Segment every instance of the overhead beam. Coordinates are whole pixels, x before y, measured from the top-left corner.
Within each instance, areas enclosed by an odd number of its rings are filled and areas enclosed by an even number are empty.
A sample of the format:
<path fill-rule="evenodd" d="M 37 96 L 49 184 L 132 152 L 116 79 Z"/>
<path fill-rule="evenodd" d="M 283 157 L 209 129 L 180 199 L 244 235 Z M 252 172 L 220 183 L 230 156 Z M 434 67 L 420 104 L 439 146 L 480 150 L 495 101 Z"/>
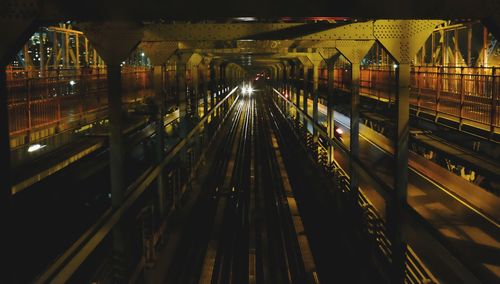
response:
<path fill-rule="evenodd" d="M 383 0 L 377 1 L 355 0 L 348 1 L 332 0 L 309 0 L 306 5 L 299 1 L 275 0 L 277 1 L 259 0 L 242 2 L 237 5 L 229 5 L 227 1 L 219 0 L 208 1 L 198 0 L 188 0 L 176 2 L 174 6 L 170 1 L 143 0 L 139 3 L 116 0 L 103 1 L 99 0 L 87 0 L 75 6 L 71 1 L 45 0 L 43 14 L 39 19 L 43 21 L 53 21 L 71 19 L 80 20 L 84 19 L 101 20 L 110 18 L 121 19 L 137 19 L 144 20 L 165 19 L 176 20 L 180 19 L 201 20 L 227 18 L 248 15 L 261 18 L 281 18 L 284 14 L 288 17 L 314 17 L 318 15 L 324 15 L 325 11 L 336 16 L 344 16 L 358 18 L 410 19 L 421 18 L 425 19 L 443 17 L 448 19 L 463 18 L 471 18 L 480 19 L 488 17 L 494 18 L 499 8 L 498 1 L 486 0 L 477 0 L 473 2 L 466 0 L 422 0 L 418 1 L 410 0 Z"/>
<path fill-rule="evenodd" d="M 266 41 L 279 40 L 327 40 L 350 39 L 373 39 L 373 21 L 364 22 L 354 23 L 341 26 L 337 24 L 286 24 L 250 23 L 208 24 L 204 23 L 196 24 L 147 24 L 145 27 L 143 41 L 213 41 L 262 40 Z"/>

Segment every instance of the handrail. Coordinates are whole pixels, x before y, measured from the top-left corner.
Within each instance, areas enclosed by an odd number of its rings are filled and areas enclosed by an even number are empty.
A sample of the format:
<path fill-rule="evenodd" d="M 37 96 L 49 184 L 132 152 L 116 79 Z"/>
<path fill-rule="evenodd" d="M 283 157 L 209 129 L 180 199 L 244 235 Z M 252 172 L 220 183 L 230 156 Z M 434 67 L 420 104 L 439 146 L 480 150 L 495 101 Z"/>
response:
<path fill-rule="evenodd" d="M 393 197 L 390 193 L 391 189 L 384 183 L 358 159 L 356 157 L 353 161 L 353 166 L 356 171 L 366 174 L 371 184 L 375 185 L 374 188 L 385 200 L 392 201 Z M 299 108 L 292 102 L 287 99 L 277 90 L 273 88 L 274 91 L 280 96 L 289 104 L 297 109 L 297 110 L 306 120 L 310 122 L 314 129 L 316 129 L 321 136 L 331 145 L 336 145 L 334 146 L 342 151 L 344 155 L 349 155 L 349 149 L 344 145 L 338 141 L 331 138 L 321 126 L 313 121 L 313 120 L 309 115 Z"/>
<path fill-rule="evenodd" d="M 203 127 L 206 121 L 225 101 L 229 99 L 238 88 L 236 87 L 204 116 L 196 126 L 189 132 L 187 136 L 176 144 L 165 157 L 162 162 L 155 166 L 148 168 L 133 184 L 127 188 L 128 195 L 122 205 L 118 208 L 114 210 L 109 209 L 105 214 L 104 220 L 87 230 L 81 238 L 76 241 L 74 245 L 63 254 L 40 278 L 36 280 L 36 283 L 43 283 L 49 281 L 52 283 L 65 283 L 85 260 L 98 246 L 122 217 L 126 211 L 130 208 L 156 178 L 167 164 L 171 162 L 192 137 Z"/>
<path fill-rule="evenodd" d="M 392 261 L 391 252 L 391 243 L 387 234 L 387 230 L 385 222 L 376 208 L 360 188 L 357 202 L 362 210 L 367 225 L 366 230 L 378 247 L 389 263 Z M 419 258 L 409 245 L 406 245 L 406 265 L 405 283 L 420 283 L 425 280 L 429 280 L 433 283 L 438 283 L 436 278 Z M 314 127 L 321 133 L 331 145 L 339 146 L 344 154 L 348 154 L 348 149 L 337 141 L 330 138 L 322 128 L 318 125 L 306 114 L 292 102 L 287 100 L 280 92 L 273 88 L 273 89 L 281 98 L 294 107 L 311 122 Z M 337 178 L 341 179 L 344 186 L 341 192 L 349 192 L 349 176 L 340 166 L 335 160 L 333 165 L 333 171 Z M 355 164 L 360 163 L 356 159 Z"/>

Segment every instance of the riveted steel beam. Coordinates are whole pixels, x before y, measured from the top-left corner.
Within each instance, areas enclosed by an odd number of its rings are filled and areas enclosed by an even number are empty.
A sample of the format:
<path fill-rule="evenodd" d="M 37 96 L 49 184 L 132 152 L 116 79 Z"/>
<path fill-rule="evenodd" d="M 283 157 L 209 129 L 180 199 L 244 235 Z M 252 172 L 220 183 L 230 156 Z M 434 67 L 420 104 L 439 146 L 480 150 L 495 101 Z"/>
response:
<path fill-rule="evenodd" d="M 374 43 L 374 40 L 365 40 L 361 41 L 355 40 L 340 40 L 336 42 L 336 47 L 343 56 L 351 62 L 351 88 L 350 133 L 350 156 L 349 154 L 350 163 L 349 171 L 350 177 L 350 189 L 353 200 L 357 200 L 358 197 L 359 175 L 355 170 L 353 166 L 355 161 L 359 161 L 359 120 L 360 98 L 359 90 L 360 78 L 360 62 Z"/>
<path fill-rule="evenodd" d="M 5 0 L 0 5 L 0 29 L 2 32 L 2 40 L 0 46 L 0 66 L 5 66 L 12 60 L 16 52 L 23 46 L 27 39 L 35 30 L 35 21 L 41 12 L 42 2 L 41 0 Z"/>
<path fill-rule="evenodd" d="M 219 24 L 147 24 L 145 28 L 143 40 L 146 41 L 234 41 L 238 40 L 242 41 L 261 40 L 265 41 L 288 40 L 315 40 L 313 41 L 348 39 L 352 40 L 369 39 L 374 39 L 373 34 L 373 24 L 371 21 L 348 24 L 340 26 L 336 24 L 301 24 L 289 23 L 271 24 L 263 23 Z M 250 45 L 253 43 L 246 43 L 245 44 Z"/>
<path fill-rule="evenodd" d="M 441 20 L 378 20 L 374 22 L 373 31 L 375 37 L 391 54 L 398 63 L 403 64 L 409 64 L 414 56 L 422 46 L 435 28 L 440 24 L 445 22 Z"/>
<path fill-rule="evenodd" d="M 346 15 L 353 18 L 406 19 L 443 17 L 448 19 L 465 18 L 473 18 L 480 19 L 497 15 L 498 7 L 498 1 L 492 0 L 477 0 L 473 2 L 466 0 L 442 0 L 438 2 L 434 0 L 422 0 L 418 1 L 408 0 L 382 0 L 378 1 L 354 0 L 341 2 L 328 0 L 315 0 L 307 2 L 305 7 L 303 2 L 279 0 L 274 1 L 258 0 L 242 2 L 237 5 L 229 5 L 227 1 L 216 0 L 212 1 L 188 0 L 175 3 L 150 0 L 144 0 L 140 2 L 112 0 L 105 1 L 99 0 L 87 0 L 79 5 L 74 5 L 72 1 L 44 0 L 46 7 L 40 21 L 53 21 L 71 19 L 81 20 L 86 19 L 100 20 L 112 18 L 146 20 L 162 19 L 187 20 L 191 21 L 226 18 L 231 19 L 237 15 L 249 15 L 266 19 L 279 18 L 285 15 L 302 19 L 319 15 L 335 13 L 337 15 Z"/>
<path fill-rule="evenodd" d="M 120 64 L 140 42 L 142 38 L 143 28 L 141 24 L 133 22 L 119 21 L 111 21 L 107 22 L 102 22 L 98 23 L 84 22 L 78 24 L 78 27 L 83 30 L 85 34 L 98 52 L 108 65 L 113 64 Z"/>
<path fill-rule="evenodd" d="M 338 58 L 339 54 L 338 48 L 337 50 L 334 46 L 336 45 L 333 45 L 333 47 L 320 48 L 318 51 L 319 55 L 320 55 L 327 65 L 329 64 L 333 64 Z"/>
<path fill-rule="evenodd" d="M 279 31 L 295 27 L 303 26 L 305 24 L 265 24 L 261 23 L 213 24 L 200 23 L 198 24 L 147 24 L 144 34 L 144 40 L 149 41 L 161 41 L 170 40 L 191 41 L 195 40 L 218 41 L 228 41 L 240 39 L 251 39 L 258 35 Z"/>
<path fill-rule="evenodd" d="M 151 61 L 152 64 L 157 66 L 165 63 L 175 52 L 179 47 L 177 42 L 141 42 L 139 46 L 145 53 Z"/>
<path fill-rule="evenodd" d="M 340 53 L 350 62 L 353 64 L 357 64 L 359 65 L 361 61 L 365 56 L 373 45 L 375 41 L 373 40 L 337 40 L 335 46 Z"/>

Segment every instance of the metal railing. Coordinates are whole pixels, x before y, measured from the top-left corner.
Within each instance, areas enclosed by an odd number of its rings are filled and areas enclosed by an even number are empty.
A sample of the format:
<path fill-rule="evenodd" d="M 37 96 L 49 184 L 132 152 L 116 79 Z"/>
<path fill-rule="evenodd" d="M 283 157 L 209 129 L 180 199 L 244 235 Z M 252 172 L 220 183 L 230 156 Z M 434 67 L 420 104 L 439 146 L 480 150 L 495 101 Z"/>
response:
<path fill-rule="evenodd" d="M 461 125 L 465 123 L 494 133 L 499 131 L 500 123 L 500 73 L 497 67 L 443 67 L 413 66 L 411 70 L 411 82 L 410 105 L 417 115 L 424 113 L 432 115 L 436 118 L 443 117 L 453 120 Z M 395 66 L 366 66 L 361 68 L 360 75 L 360 94 L 383 102 L 392 103 L 396 100 L 397 87 Z M 333 87 L 344 92 L 351 92 L 351 69 L 338 67 L 334 69 Z M 326 90 L 327 84 L 325 78 L 320 78 L 320 86 Z"/>
<path fill-rule="evenodd" d="M 357 208 L 361 213 L 361 221 L 365 237 L 369 240 L 375 250 L 375 254 L 385 268 L 389 271 L 392 260 L 391 251 L 391 243 L 387 231 L 387 227 L 384 220 L 381 215 L 360 188 L 357 198 Z M 302 123 L 302 119 L 288 120 L 289 124 L 295 131 L 297 137 L 301 139 L 305 148 L 307 149 L 310 155 L 320 167 L 333 177 L 336 186 L 335 190 L 341 193 L 345 198 L 344 202 L 348 202 L 351 195 L 349 183 L 349 175 L 335 162 L 330 164 L 324 159 L 328 152 L 321 143 L 312 143 L 312 134 L 308 131 L 306 126 Z M 438 281 L 416 254 L 409 245 L 406 245 L 405 279 L 405 283 L 438 283 Z M 329 138 L 323 128 L 319 125 L 313 124 L 320 136 L 327 145 L 335 145 L 335 147 L 346 150 L 331 138 Z M 282 94 L 275 90 L 278 95 L 278 99 L 282 99 L 289 105 L 297 110 L 296 105 L 282 96 Z M 313 123 L 312 119 L 301 110 L 299 108 L 297 112 L 310 123 Z"/>
<path fill-rule="evenodd" d="M 125 199 L 121 206 L 115 209 L 110 209 L 69 248 L 41 275 L 36 279 L 35 283 L 60 283 L 72 280 L 88 277 L 89 269 L 94 275 L 88 281 L 101 281 L 105 278 L 110 278 L 111 261 L 111 230 L 124 218 L 136 215 L 135 230 L 131 229 L 130 235 L 132 247 L 127 247 L 133 257 L 134 270 L 131 274 L 133 278 L 139 275 L 144 268 L 151 265 L 155 259 L 155 253 L 163 238 L 165 231 L 168 216 L 179 206 L 184 194 L 188 190 L 187 184 L 194 175 L 194 170 L 201 164 L 207 145 L 203 143 L 209 142 L 217 130 L 213 131 L 208 136 L 205 132 L 216 127 L 207 127 L 208 119 L 217 113 L 222 109 L 219 119 L 231 110 L 229 106 L 234 104 L 237 86 L 231 91 L 227 90 L 223 92 L 226 96 L 195 125 L 186 136 L 171 148 L 160 163 L 147 169 L 140 177 L 127 187 Z M 153 192 L 156 188 L 156 182 L 160 175 L 166 176 L 166 193 L 163 200 L 165 216 L 158 215 L 161 210 L 153 209 L 158 201 L 148 197 L 144 198 L 145 193 L 149 191 L 149 196 L 154 196 Z M 185 155 L 184 166 L 180 167 L 178 162 L 183 160 L 179 154 Z M 212 119 L 212 124 L 218 120 Z"/>
<path fill-rule="evenodd" d="M 7 84 L 9 116 L 9 127 L 11 137 L 23 134 L 35 130 L 50 126 L 58 126 L 64 128 L 64 124 L 81 119 L 85 116 L 94 114 L 107 109 L 107 92 L 106 69 L 100 69 L 80 68 L 82 69 L 33 70 L 27 70 L 7 69 Z M 133 69 L 129 67 L 122 70 L 124 96 L 123 101 L 128 103 L 143 99 L 147 96 L 152 95 L 151 74 L 150 70 L 142 67 Z"/>

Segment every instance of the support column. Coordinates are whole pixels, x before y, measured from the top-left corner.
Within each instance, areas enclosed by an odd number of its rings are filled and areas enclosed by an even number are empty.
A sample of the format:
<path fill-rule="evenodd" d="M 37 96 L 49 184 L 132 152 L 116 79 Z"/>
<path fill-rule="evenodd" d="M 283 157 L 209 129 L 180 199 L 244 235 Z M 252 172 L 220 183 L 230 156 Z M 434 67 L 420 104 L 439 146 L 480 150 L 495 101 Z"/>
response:
<path fill-rule="evenodd" d="M 358 172 L 354 171 L 354 166 L 355 161 L 359 161 L 359 116 L 360 100 L 359 96 L 360 72 L 360 63 L 365 55 L 374 44 L 374 40 L 360 41 L 344 40 L 346 41 L 337 41 L 336 46 L 337 50 L 344 55 L 345 58 L 350 61 L 351 65 L 351 83 L 352 81 L 351 92 L 350 129 L 350 153 L 349 157 L 350 163 L 349 169 L 350 181 L 350 191 L 354 206 L 357 207 L 358 189 L 359 183 Z"/>
<path fill-rule="evenodd" d="M 117 63 L 112 63 L 107 65 L 108 99 L 109 126 L 110 134 L 109 138 L 110 152 L 110 167 L 111 189 L 111 200 L 112 208 L 116 209 L 120 208 L 124 200 L 125 182 L 125 171 L 124 162 L 125 149 L 123 133 L 124 123 L 122 109 L 121 66 Z M 127 229 L 128 225 L 126 221 L 123 220 L 115 226 L 112 233 L 113 237 L 113 271 L 114 269 L 113 277 L 118 280 L 123 280 L 127 278 L 131 267 L 130 241 L 128 237 Z"/>
<path fill-rule="evenodd" d="M 303 77 L 302 75 L 303 81 L 303 111 L 305 115 L 308 115 L 308 106 L 307 102 L 308 96 L 308 67 L 306 66 L 304 66 L 303 73 Z M 304 125 L 306 128 L 307 130 L 307 119 L 304 118 L 303 123 L 304 121 Z"/>
<path fill-rule="evenodd" d="M 313 100 L 313 112 L 312 114 L 314 123 L 317 124 L 319 123 L 318 105 L 319 101 L 319 92 L 318 87 L 319 81 L 318 83 L 319 77 L 319 62 L 315 62 L 313 65 L 313 86 L 312 90 Z M 319 140 L 319 134 L 317 130 L 313 126 L 313 142 L 318 144 Z M 316 151 L 317 153 L 317 148 Z"/>
<path fill-rule="evenodd" d="M 350 130 L 350 153 L 349 157 L 350 163 L 349 171 L 350 175 L 350 190 L 353 198 L 356 203 L 357 201 L 359 182 L 359 175 L 357 171 L 355 171 L 353 165 L 355 161 L 359 160 L 359 114 L 360 102 L 359 91 L 360 69 L 360 63 L 352 63 L 351 66 L 352 68 L 351 73 L 352 75 L 351 80 L 352 84 L 351 88 Z"/>
<path fill-rule="evenodd" d="M 110 138 L 109 136 L 110 154 L 111 185 L 112 203 L 113 207 L 118 208 L 122 203 L 124 195 L 124 176 L 124 136 L 123 138 L 124 122 L 122 112 L 122 101 L 121 68 L 119 64 L 115 63 L 110 63 L 107 67 L 108 97 L 109 120 Z"/>
<path fill-rule="evenodd" d="M 409 130 L 409 106 L 410 84 L 410 63 L 400 64 L 397 69 L 398 96 L 396 98 L 396 135 L 394 143 L 395 149 L 394 190 L 394 199 L 390 202 L 390 206 L 387 208 L 388 214 L 387 218 L 390 225 L 389 233 L 391 237 L 391 247 L 393 258 L 393 272 L 392 274 L 394 283 L 402 283 L 405 277 L 406 245 L 404 244 L 402 232 L 403 230 L 403 224 L 404 208 L 406 204 L 407 196 L 408 174 L 408 152 Z"/>
<path fill-rule="evenodd" d="M 181 140 L 187 137 L 187 135 L 191 126 L 187 111 L 187 81 L 186 77 L 187 69 L 186 63 L 179 59 L 176 63 L 177 93 L 178 95 L 179 124 L 178 136 Z M 189 169 L 188 145 L 187 145 L 180 150 L 179 157 L 180 163 L 178 167 L 180 171 L 181 183 L 189 180 Z M 182 193 L 179 187 L 174 193 L 174 208 L 181 207 L 181 195 Z M 185 176 L 188 176 L 187 179 L 184 179 Z"/>
<path fill-rule="evenodd" d="M 196 120 L 199 120 L 200 117 L 199 112 L 199 67 L 197 66 L 192 66 L 194 65 L 190 66 L 191 74 L 191 102 L 193 115 Z"/>
<path fill-rule="evenodd" d="M 202 86 L 201 93 L 203 97 L 203 107 L 204 113 L 203 111 L 203 116 L 206 116 L 209 110 L 208 95 L 208 91 L 209 87 L 208 86 L 207 73 L 207 69 L 205 65 L 204 64 L 202 71 Z"/>
<path fill-rule="evenodd" d="M 11 166 L 9 130 L 8 101 L 6 74 L 6 65 L 0 65 L 0 165 L 3 170 L 2 179 L 0 183 L 0 221 L 3 228 L 2 233 L 0 237 L 2 253 L 5 265 L 2 265 L 0 271 L 0 282 L 11 283 L 16 281 L 14 277 L 16 266 L 19 265 L 14 251 L 15 243 L 14 243 L 12 226 L 15 218 L 12 213 L 11 194 Z"/>
<path fill-rule="evenodd" d="M 153 66 L 153 82 L 158 109 L 156 115 L 156 163 L 158 164 L 162 162 L 164 155 L 164 142 L 165 136 L 164 127 L 165 105 L 165 95 L 163 87 L 164 83 L 165 73 L 165 65 L 159 66 Z M 159 212 L 162 219 L 165 215 L 165 201 L 166 197 L 165 188 L 165 177 L 163 172 L 157 178 L 158 192 L 157 196 L 158 202 Z"/>
<path fill-rule="evenodd" d="M 11 195 L 10 164 L 11 161 L 10 156 L 9 123 L 8 106 L 8 101 L 6 71 L 6 66 L 1 64 L 0 69 L 0 138 L 0 153 L 1 157 L 0 162 L 1 168 L 5 170 L 2 178 L 2 182 L 0 182 L 0 208 L 2 208 L 8 200 L 10 200 Z"/>
<path fill-rule="evenodd" d="M 217 84 L 216 77 L 215 64 L 211 63 L 213 64 L 210 64 L 210 106 L 211 111 L 214 108 L 216 104 L 215 100 L 217 89 Z M 212 112 L 212 116 L 211 120 L 213 120 L 214 116 L 214 112 Z"/>
<path fill-rule="evenodd" d="M 289 101 L 292 101 L 292 97 L 291 70 L 291 66 L 285 62 L 284 64 L 285 68 L 285 93 L 287 94 L 286 97 Z M 285 103 L 285 109 L 286 113 L 289 117 L 290 113 L 290 105 L 287 103 Z"/>
<path fill-rule="evenodd" d="M 223 64 L 221 64 L 220 67 L 220 75 L 219 73 L 220 78 L 219 83 L 220 81 L 220 89 L 223 90 L 226 88 L 226 66 Z M 219 102 L 221 98 L 220 96 L 218 102 Z"/>
<path fill-rule="evenodd" d="M 25 44 L 27 40 L 35 30 L 34 22 L 39 13 L 39 10 L 41 6 L 40 1 L 34 0 L 30 4 L 8 1 L 2 7 L 0 19 L 0 29 L 2 32 L 2 41 L 0 45 L 0 167 L 2 171 L 0 185 L 0 224 L 1 228 L 0 239 L 0 256 L 3 261 L 0 267 L 0 283 L 13 283 L 20 282 L 15 278 L 18 274 L 23 273 L 23 260 L 18 255 L 15 250 L 19 244 L 15 237 L 15 233 L 14 226 L 17 221 L 17 217 L 12 207 L 12 198 L 11 189 L 12 185 L 11 174 L 11 156 L 9 126 L 9 118 L 6 67 L 16 54 Z"/>
<path fill-rule="evenodd" d="M 294 81 L 295 95 L 296 115 L 296 122 L 295 120 L 297 127 L 298 127 L 300 123 L 300 114 L 299 110 L 300 106 L 300 92 L 301 94 L 300 85 L 300 79 L 299 81 L 300 75 L 300 71 L 299 64 L 296 63 L 294 66 Z"/>
<path fill-rule="evenodd" d="M 397 20 L 393 21 L 385 20 L 378 20 L 374 22 L 374 35 L 378 41 L 382 44 L 398 63 L 397 73 L 398 93 L 396 99 L 396 124 L 394 145 L 395 151 L 394 174 L 394 191 L 389 200 L 386 200 L 387 205 L 386 214 L 388 232 L 391 242 L 392 261 L 391 278 L 391 283 L 404 283 L 405 276 L 406 250 L 406 245 L 404 241 L 402 228 L 403 223 L 404 209 L 407 203 L 408 167 L 409 114 L 410 70 L 411 58 L 414 58 L 418 51 L 432 33 L 437 25 L 443 23 L 443 21 L 435 20 Z"/>
<path fill-rule="evenodd" d="M 186 64 L 182 62 L 177 62 L 176 66 L 177 88 L 178 99 L 179 121 L 179 138 L 182 139 L 186 137 L 188 132 L 187 106 L 187 94 L 186 75 L 187 69 Z"/>
<path fill-rule="evenodd" d="M 125 166 L 124 162 L 125 148 L 123 133 L 124 129 L 124 122 L 122 108 L 122 93 L 121 70 L 120 63 L 125 60 L 132 50 L 140 41 L 142 37 L 143 31 L 141 26 L 131 22 L 105 22 L 101 23 L 80 23 L 79 25 L 96 49 L 106 62 L 107 66 L 108 100 L 109 126 L 110 169 L 111 185 L 111 199 L 112 209 L 119 209 L 123 204 L 126 186 L 125 183 Z M 113 256 L 113 282 L 125 282 L 129 277 L 132 266 L 132 262 L 130 232 L 130 227 L 133 221 L 123 217 L 112 230 L 113 246 L 112 250 Z"/>
<path fill-rule="evenodd" d="M 327 76 L 328 81 L 327 82 L 328 86 L 327 87 L 327 128 L 328 134 L 331 139 L 335 139 L 335 124 L 334 115 L 333 90 L 334 68 L 334 62 L 327 62 L 327 72 L 328 72 Z M 334 146 L 329 143 L 328 150 L 328 164 L 331 168 L 334 162 Z"/>
<path fill-rule="evenodd" d="M 164 144 L 165 138 L 164 120 L 166 112 L 166 100 L 167 70 L 166 63 L 169 58 L 177 48 L 177 45 L 168 42 L 143 42 L 140 46 L 141 48 L 147 55 L 153 65 L 153 85 L 155 92 L 155 102 L 157 107 L 155 115 L 156 143 L 156 158 L 155 162 L 158 164 L 162 162 L 165 154 Z M 158 189 L 155 197 L 157 209 L 162 219 L 166 214 L 166 208 L 165 204 L 166 198 L 166 179 L 165 174 L 163 171 L 158 175 L 157 182 Z"/>

